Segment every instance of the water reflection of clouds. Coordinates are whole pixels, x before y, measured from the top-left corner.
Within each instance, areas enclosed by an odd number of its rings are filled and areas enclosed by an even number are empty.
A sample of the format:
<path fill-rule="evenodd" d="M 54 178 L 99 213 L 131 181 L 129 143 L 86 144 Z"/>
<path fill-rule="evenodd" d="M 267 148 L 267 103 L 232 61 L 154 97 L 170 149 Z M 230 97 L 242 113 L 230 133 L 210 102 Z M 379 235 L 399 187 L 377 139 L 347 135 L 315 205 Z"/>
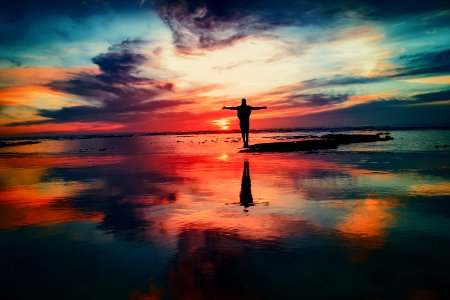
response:
<path fill-rule="evenodd" d="M 272 259 L 281 253 L 288 257 L 306 253 L 317 258 L 322 254 L 311 254 L 312 250 L 327 246 L 349 248 L 350 251 L 334 254 L 355 261 L 366 260 L 374 248 L 382 248 L 386 243 L 390 228 L 399 222 L 397 211 L 403 204 L 401 199 L 411 195 L 427 195 L 431 189 L 444 196 L 449 186 L 436 180 L 436 175 L 421 176 L 416 172 L 396 170 L 391 165 L 384 170 L 377 164 L 374 168 L 369 162 L 355 163 L 344 156 L 290 155 L 244 156 L 249 160 L 248 171 L 241 155 L 227 155 L 226 159 L 211 155 L 142 155 L 38 156 L 17 156 L 0 159 L 0 228 L 5 229 L 31 225 L 52 225 L 82 221 L 94 224 L 98 231 L 121 240 L 157 245 L 176 250 L 175 256 L 170 258 L 168 276 L 174 295 L 187 289 L 193 298 L 201 293 L 214 297 L 218 293 L 235 298 L 239 293 L 244 298 L 252 297 L 239 283 L 232 291 L 218 290 L 217 282 L 235 273 L 236 264 L 247 264 L 245 256 L 256 249 L 265 249 L 267 254 L 257 254 Z M 244 185 L 254 202 L 269 202 L 269 205 L 253 205 L 248 213 L 242 213 L 242 206 L 225 204 L 242 202 L 240 196 Z"/>
<path fill-rule="evenodd" d="M 142 155 L 127 156 L 111 155 L 97 156 L 26 157 L 3 158 L 0 180 L 3 205 L 15 206 L 19 205 L 38 206 L 48 205 L 47 210 L 65 212 L 72 210 L 80 214 L 103 216 L 98 228 L 117 233 L 122 230 L 143 232 L 150 229 L 155 222 L 167 232 L 179 232 L 183 227 L 212 228 L 219 230 L 239 232 L 252 238 L 283 236 L 283 228 L 295 220 L 306 219 L 320 226 L 333 226 L 339 231 L 364 235 L 377 235 L 376 224 L 383 228 L 387 200 L 373 200 L 379 195 L 385 195 L 386 191 L 405 190 L 405 183 L 417 190 L 414 178 L 407 173 L 382 172 L 363 168 L 347 163 L 329 161 L 316 156 L 289 156 L 262 158 L 257 156 L 249 157 L 252 162 L 251 188 L 256 196 L 255 201 L 270 202 L 270 206 L 254 207 L 244 223 L 233 207 L 224 207 L 224 203 L 236 202 L 242 190 L 246 169 L 242 167 L 242 161 L 233 155 L 224 160 L 208 156 Z M 353 206 L 346 205 L 345 213 L 325 204 L 328 200 L 347 200 L 356 199 Z M 323 201 L 323 205 L 310 205 L 307 200 Z M 321 214 L 334 221 L 324 223 Z M 250 182 L 250 168 L 245 182 Z"/>
<path fill-rule="evenodd" d="M 2 208 L 1 228 L 34 225 L 49 225 L 77 220 L 99 221 L 103 218 L 101 212 L 86 213 L 79 211 L 68 209 L 66 200 L 88 191 L 103 188 L 101 180 L 81 182 L 75 179 L 69 180 L 50 176 L 49 173 L 52 167 L 63 166 L 72 168 L 86 164 L 91 164 L 89 158 L 25 157 L 18 156 L 13 158 L 0 158 L 0 204 Z M 111 160 L 110 156 L 99 159 L 96 163 L 101 164 Z"/>
<path fill-rule="evenodd" d="M 410 186 L 411 193 L 415 195 L 422 196 L 450 196 L 450 183 L 448 182 L 435 182 L 437 183 L 421 184 L 417 184 Z"/>

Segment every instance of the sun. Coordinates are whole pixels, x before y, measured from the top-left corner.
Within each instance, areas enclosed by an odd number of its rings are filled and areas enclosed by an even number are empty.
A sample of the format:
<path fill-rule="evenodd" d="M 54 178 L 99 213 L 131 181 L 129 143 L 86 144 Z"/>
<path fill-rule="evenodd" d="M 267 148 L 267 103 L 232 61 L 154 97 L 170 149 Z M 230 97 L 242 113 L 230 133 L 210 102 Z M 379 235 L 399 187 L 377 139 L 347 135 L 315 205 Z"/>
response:
<path fill-rule="evenodd" d="M 226 118 L 222 119 L 214 120 L 210 121 L 217 126 L 222 130 L 227 130 L 229 129 L 230 121 Z"/>

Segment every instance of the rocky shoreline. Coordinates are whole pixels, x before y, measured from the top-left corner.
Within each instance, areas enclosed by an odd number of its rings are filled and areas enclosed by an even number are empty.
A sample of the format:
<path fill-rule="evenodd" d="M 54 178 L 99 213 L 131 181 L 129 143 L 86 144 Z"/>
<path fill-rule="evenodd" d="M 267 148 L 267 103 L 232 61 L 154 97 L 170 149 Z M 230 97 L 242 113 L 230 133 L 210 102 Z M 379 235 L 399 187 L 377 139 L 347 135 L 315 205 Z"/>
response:
<path fill-rule="evenodd" d="M 303 140 L 297 141 L 279 142 L 263 143 L 251 145 L 246 149 L 241 150 L 240 152 L 245 153 L 275 152 L 287 152 L 308 151 L 332 149 L 337 149 L 339 145 L 355 143 L 362 143 L 386 141 L 393 140 L 389 133 L 379 133 L 375 134 L 329 134 L 318 137 L 314 139 Z"/>

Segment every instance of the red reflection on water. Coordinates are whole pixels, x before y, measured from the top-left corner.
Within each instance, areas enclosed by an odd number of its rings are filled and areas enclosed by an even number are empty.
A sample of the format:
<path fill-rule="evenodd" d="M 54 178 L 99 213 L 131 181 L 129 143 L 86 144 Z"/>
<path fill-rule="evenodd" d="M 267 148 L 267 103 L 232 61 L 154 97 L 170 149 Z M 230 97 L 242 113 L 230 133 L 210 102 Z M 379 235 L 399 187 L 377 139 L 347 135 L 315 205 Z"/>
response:
<path fill-rule="evenodd" d="M 45 177 L 53 167 L 77 168 L 89 165 L 109 164 L 120 161 L 119 157 L 108 156 L 98 157 L 31 157 L 16 156 L 5 158 L 0 158 L 0 227 L 5 229 L 19 226 L 38 225 L 48 225 L 58 223 L 70 222 L 76 220 L 87 220 L 97 222 L 101 221 L 103 217 L 103 212 L 83 212 L 73 209 L 66 205 L 61 205 L 59 201 L 70 198 L 77 194 L 96 188 L 101 188 L 102 181 L 86 183 L 75 181 L 65 181 L 61 179 L 46 180 Z"/>
<path fill-rule="evenodd" d="M 173 173 L 177 178 L 177 185 L 172 188 L 176 191 L 176 201 L 163 200 L 160 204 L 174 204 L 170 211 L 160 211 L 153 208 L 139 208 L 139 215 L 149 222 L 157 222 L 159 230 L 148 233 L 158 235 L 158 231 L 176 237 L 184 230 L 212 230 L 229 234 L 235 234 L 245 240 L 272 240 L 289 235 L 302 235 L 305 226 L 297 227 L 297 222 L 303 221 L 304 215 L 295 212 L 303 207 L 307 196 L 303 190 L 299 188 L 296 180 L 296 176 L 306 176 L 318 170 L 326 172 L 339 172 L 348 167 L 335 163 L 311 159 L 293 158 L 276 159 L 272 158 L 269 162 L 263 158 L 255 157 L 250 157 L 251 183 L 252 192 L 256 205 L 250 207 L 248 213 L 244 212 L 239 197 L 242 186 L 243 162 L 241 158 L 225 160 L 208 157 L 173 157 L 168 164 L 173 164 Z M 152 195 L 137 197 L 139 203 L 155 203 Z M 165 163 L 164 158 L 158 158 L 159 163 Z M 282 164 L 283 169 L 275 169 Z"/>
<path fill-rule="evenodd" d="M 41 156 L 0 158 L 0 228 L 34 225 L 46 225 L 77 220 L 87 220 L 99 223 L 98 229 L 119 234 L 123 229 L 129 239 L 132 234 L 141 235 L 155 243 L 168 244 L 178 250 L 168 274 L 172 293 L 178 298 L 191 299 L 208 298 L 221 299 L 255 299 L 242 287 L 220 290 L 212 283 L 212 279 L 222 276 L 225 266 L 241 261 L 246 254 L 246 247 L 263 247 L 276 244 L 282 249 L 284 239 L 302 237 L 312 234 L 334 234 L 334 238 L 362 248 L 382 247 L 387 235 L 387 229 L 396 217 L 391 211 L 399 203 L 394 199 L 371 198 L 345 199 L 339 192 L 348 192 L 345 185 L 358 184 L 358 179 L 364 178 L 364 182 L 390 176 L 356 168 L 352 165 L 334 162 L 326 157 L 302 155 L 141 155 L 118 156 L 114 155 L 94 156 Z M 158 299 L 163 292 L 152 286 L 149 293 L 131 292 L 130 299 Z M 254 204 L 245 211 L 240 198 L 245 180 Z M 64 176 L 53 172 L 64 168 Z M 244 172 L 247 159 L 249 172 Z"/>

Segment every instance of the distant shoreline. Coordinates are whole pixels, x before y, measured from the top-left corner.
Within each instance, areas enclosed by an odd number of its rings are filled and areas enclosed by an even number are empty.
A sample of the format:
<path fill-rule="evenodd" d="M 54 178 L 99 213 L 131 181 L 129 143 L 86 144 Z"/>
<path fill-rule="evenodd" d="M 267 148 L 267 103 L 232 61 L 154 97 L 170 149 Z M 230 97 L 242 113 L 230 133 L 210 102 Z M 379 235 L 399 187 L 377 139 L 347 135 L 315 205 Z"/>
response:
<path fill-rule="evenodd" d="M 39 135 L 33 136 L 29 135 L 19 136 L 12 136 L 0 137 L 0 141 L 18 141 L 27 140 L 31 141 L 36 140 L 64 140 L 83 139 L 106 138 L 116 138 L 129 137 L 150 136 L 173 135 L 177 136 L 182 135 L 222 134 L 241 133 L 236 128 L 235 130 L 216 130 L 194 131 L 159 132 L 137 133 L 122 133 L 100 134 L 84 134 L 72 135 L 68 134 L 56 135 Z M 307 127 L 285 128 L 256 129 L 250 131 L 253 133 L 268 133 L 279 132 L 283 133 L 304 131 L 319 132 L 365 131 L 396 131 L 419 130 L 450 130 L 450 125 L 446 126 L 366 126 L 344 127 Z"/>
<path fill-rule="evenodd" d="M 27 145 L 34 144 L 38 144 L 42 142 L 38 141 L 30 141 L 12 142 L 6 142 L 0 141 L 0 148 L 12 147 L 17 146 Z"/>

